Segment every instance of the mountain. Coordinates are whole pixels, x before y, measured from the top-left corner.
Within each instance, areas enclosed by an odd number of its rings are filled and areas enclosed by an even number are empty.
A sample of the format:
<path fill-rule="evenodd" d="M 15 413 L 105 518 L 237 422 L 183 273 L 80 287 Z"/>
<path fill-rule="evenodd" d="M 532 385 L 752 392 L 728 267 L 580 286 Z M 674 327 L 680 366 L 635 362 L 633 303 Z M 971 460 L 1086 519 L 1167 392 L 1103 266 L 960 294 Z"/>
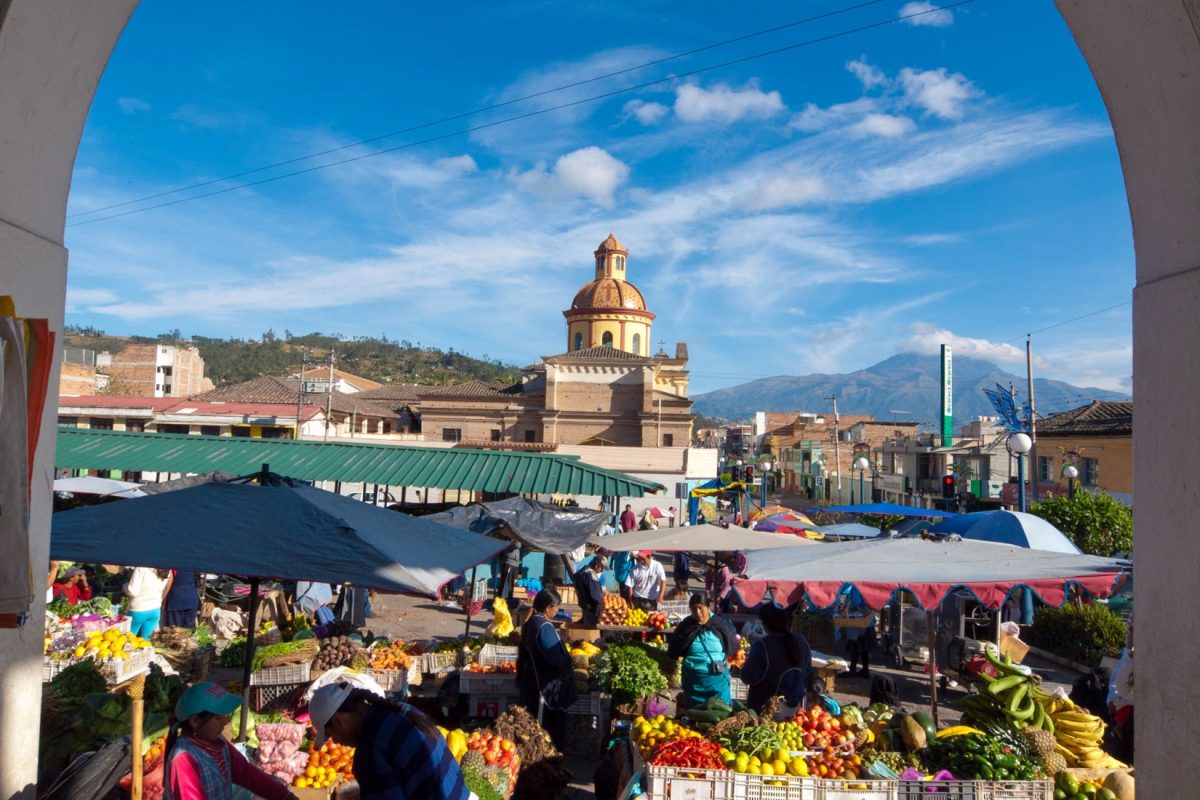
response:
<path fill-rule="evenodd" d="M 747 420 L 755 411 L 787 411 L 830 412 L 832 405 L 828 398 L 836 393 L 840 414 L 872 414 L 879 420 L 916 421 L 926 428 L 936 428 L 940 415 L 940 355 L 899 354 L 868 368 L 851 373 L 771 377 L 694 396 L 694 411 L 705 416 Z M 998 384 L 1016 388 L 1018 406 L 1024 402 L 1026 378 L 1009 373 L 992 363 L 981 359 L 955 357 L 953 367 L 953 409 L 956 426 L 976 417 L 996 414 L 982 390 Z M 1093 400 L 1129 400 L 1129 395 L 1096 388 L 1080 388 L 1061 381 L 1034 378 L 1035 398 L 1039 414 L 1048 415 L 1084 405 Z"/>

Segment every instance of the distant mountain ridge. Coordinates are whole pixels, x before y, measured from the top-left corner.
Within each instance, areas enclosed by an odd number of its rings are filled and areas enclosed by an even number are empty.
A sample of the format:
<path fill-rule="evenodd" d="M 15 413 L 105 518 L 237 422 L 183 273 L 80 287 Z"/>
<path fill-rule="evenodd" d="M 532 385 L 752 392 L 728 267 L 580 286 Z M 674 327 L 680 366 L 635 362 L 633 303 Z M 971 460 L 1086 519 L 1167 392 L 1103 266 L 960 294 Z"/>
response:
<path fill-rule="evenodd" d="M 749 418 L 756 411 L 786 411 L 831 412 L 830 397 L 836 394 L 840 414 L 873 414 L 876 419 L 916 422 L 929 429 L 936 426 L 940 417 L 940 355 L 899 354 L 865 369 L 849 373 L 770 377 L 693 396 L 695 410 L 699 414 L 733 420 Z M 966 357 L 955 357 L 953 365 L 953 410 L 956 427 L 976 417 L 996 414 L 982 389 L 1013 384 L 1019 406 L 1025 402 L 1026 377 L 1009 373 L 989 361 Z M 1035 399 L 1039 414 L 1048 415 L 1084 405 L 1094 400 L 1130 400 L 1130 395 L 1097 388 L 1082 388 L 1060 381 L 1034 377 Z"/>

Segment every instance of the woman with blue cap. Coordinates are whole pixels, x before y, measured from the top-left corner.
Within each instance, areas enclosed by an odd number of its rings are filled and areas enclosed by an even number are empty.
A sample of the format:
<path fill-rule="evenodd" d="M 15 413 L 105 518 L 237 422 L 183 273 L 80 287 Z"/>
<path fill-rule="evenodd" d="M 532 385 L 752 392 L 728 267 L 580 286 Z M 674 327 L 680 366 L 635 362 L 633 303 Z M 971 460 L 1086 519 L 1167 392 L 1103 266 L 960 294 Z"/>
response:
<path fill-rule="evenodd" d="M 187 689 L 175 704 L 175 719 L 169 731 L 165 750 L 164 789 L 165 800 L 233 800 L 233 785 L 239 786 L 266 800 L 297 800 L 286 784 L 252 764 L 226 739 L 224 733 L 233 713 L 241 704 L 241 699 L 215 683 L 201 683 Z"/>

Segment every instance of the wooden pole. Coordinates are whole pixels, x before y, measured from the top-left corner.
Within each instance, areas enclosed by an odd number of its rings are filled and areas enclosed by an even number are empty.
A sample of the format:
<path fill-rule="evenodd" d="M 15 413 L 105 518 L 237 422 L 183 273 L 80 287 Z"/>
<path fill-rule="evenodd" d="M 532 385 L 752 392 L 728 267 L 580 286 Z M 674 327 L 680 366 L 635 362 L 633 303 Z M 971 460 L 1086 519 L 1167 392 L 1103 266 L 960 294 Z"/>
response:
<path fill-rule="evenodd" d="M 937 668 L 935 625 L 935 615 L 933 611 L 927 611 L 927 645 L 929 653 L 928 663 L 930 687 L 930 693 L 931 713 L 935 726 L 938 724 Z"/>
<path fill-rule="evenodd" d="M 464 638 L 464 644 L 469 635 L 470 628 L 473 612 L 473 594 L 478 564 L 472 568 L 471 574 L 470 583 L 466 591 L 466 622 Z"/>
<path fill-rule="evenodd" d="M 131 760 L 131 779 L 130 794 L 131 800 L 142 800 L 143 792 L 143 764 L 142 757 L 145 673 L 134 678 L 130 685 L 128 693 L 132 703 Z"/>
<path fill-rule="evenodd" d="M 243 700 L 240 712 L 240 720 L 238 742 L 246 742 L 248 735 L 247 727 L 248 719 L 248 709 L 251 691 L 251 668 L 255 650 L 256 639 L 257 615 L 259 603 L 259 580 L 256 576 L 250 579 L 250 595 L 248 629 L 246 640 L 245 659 L 243 670 Z"/>

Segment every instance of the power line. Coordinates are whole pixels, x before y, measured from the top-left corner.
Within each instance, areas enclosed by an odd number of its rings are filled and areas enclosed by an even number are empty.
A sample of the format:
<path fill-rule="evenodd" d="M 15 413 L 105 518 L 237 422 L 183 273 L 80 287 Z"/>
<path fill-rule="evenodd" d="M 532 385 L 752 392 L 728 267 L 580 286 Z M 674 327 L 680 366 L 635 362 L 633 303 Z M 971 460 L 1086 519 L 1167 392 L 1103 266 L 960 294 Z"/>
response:
<path fill-rule="evenodd" d="M 516 104 L 666 63 L 700 53 L 857 10 L 883 2 L 883 0 L 868 0 L 858 4 L 746 34 L 654 60 L 508 100 L 484 106 L 468 111 L 381 134 L 336 147 L 284 160 L 232 174 L 69 215 L 68 219 L 95 214 L 247 176 L 268 170 L 293 164 L 454 121 Z"/>
<path fill-rule="evenodd" d="M 66 227 L 78 227 L 224 194 L 359 161 L 418 146 L 495 127 L 565 109 L 598 101 L 667 83 L 672 83 L 699 74 L 757 60 L 864 32 L 940 11 L 971 4 L 978 0 L 959 0 L 959 1 L 833 33 L 766 51 L 679 73 L 666 77 L 560 104 L 449 132 L 351 157 L 215 190 L 92 219 L 71 223 Z M 160 197 L 186 190 L 179 189 L 153 196 Z M 205 186 L 226 179 L 216 179 L 196 186 Z M 305 160 L 310 156 L 279 163 L 284 164 Z M 253 174 L 270 166 L 241 174 Z M 120 204 L 125 205 L 142 201 L 135 200 Z M 427 123 L 419 128 L 439 123 Z M 326 151 L 335 152 L 345 147 Z M 100 213 L 98 209 L 87 213 Z"/>

